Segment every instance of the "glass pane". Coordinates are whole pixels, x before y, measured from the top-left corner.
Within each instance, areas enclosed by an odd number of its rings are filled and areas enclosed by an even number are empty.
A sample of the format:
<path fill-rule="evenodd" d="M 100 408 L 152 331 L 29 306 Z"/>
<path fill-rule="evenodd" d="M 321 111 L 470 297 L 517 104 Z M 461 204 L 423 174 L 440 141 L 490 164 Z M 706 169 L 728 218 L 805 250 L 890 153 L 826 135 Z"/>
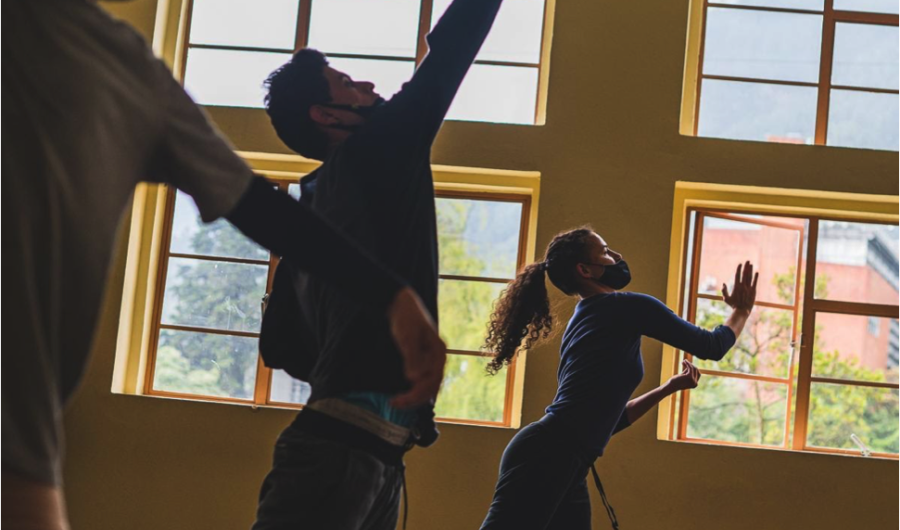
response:
<path fill-rule="evenodd" d="M 260 325 L 260 302 L 265 292 L 268 270 L 267 265 L 250 265 L 178 258 L 169 259 L 161 323 L 218 329 L 222 330 L 258 332 Z"/>
<path fill-rule="evenodd" d="M 191 20 L 190 43 L 197 44 L 267 48 L 294 49 L 297 26 L 297 17 L 299 2 L 295 0 L 194 0 Z"/>
<path fill-rule="evenodd" d="M 717 4 L 738 5 L 742 5 L 764 7 L 772 7 L 790 9 L 798 9 L 816 11 L 822 11 L 824 7 L 824 0 L 710 0 L 710 3 Z"/>
<path fill-rule="evenodd" d="M 204 105 L 262 108 L 265 93 L 263 83 L 270 73 L 292 58 L 290 53 L 277 53 L 242 51 L 203 49 L 192 48 L 188 52 L 184 85 L 186 89 L 197 102 Z"/>
<path fill-rule="evenodd" d="M 533 124 L 535 119 L 538 78 L 538 68 L 485 65 L 472 66 L 450 108 L 447 119 L 517 124 Z"/>
<path fill-rule="evenodd" d="M 861 449 L 850 437 L 853 433 L 869 450 L 888 453 L 898 453 L 898 390 L 818 383 L 812 383 L 810 395 L 810 412 L 808 425 L 807 442 L 810 446 L 857 450 Z"/>
<path fill-rule="evenodd" d="M 309 46 L 327 53 L 337 53 L 404 57 L 415 58 L 417 44 L 420 0 L 397 0 L 383 1 L 361 0 L 330 0 L 312 2 L 309 39 Z"/>
<path fill-rule="evenodd" d="M 329 58 L 329 62 L 332 67 L 347 74 L 353 79 L 359 81 L 368 81 L 375 84 L 375 91 L 383 97 L 389 99 L 400 90 L 403 84 L 412 77 L 415 67 L 414 61 L 399 61 L 368 59 L 334 58 Z"/>
<path fill-rule="evenodd" d="M 449 349 L 479 351 L 484 342 L 493 305 L 506 285 L 498 283 L 450 280 L 439 280 L 439 308 L 440 332 Z"/>
<path fill-rule="evenodd" d="M 288 194 L 296 200 L 299 200 L 301 195 L 301 188 L 299 184 L 290 184 L 288 187 Z"/>
<path fill-rule="evenodd" d="M 898 90 L 898 36 L 898 26 L 887 26 L 859 24 L 837 23 L 835 32 L 832 84 L 837 85 Z"/>
<path fill-rule="evenodd" d="M 718 75 L 738 77 L 790 81 L 818 82 L 818 77 L 822 30 L 822 16 L 779 13 L 738 9 L 708 8 L 703 60 L 703 74 Z"/>
<path fill-rule="evenodd" d="M 258 353 L 258 341 L 253 338 L 214 334 L 187 332 L 162 329 L 160 333 L 154 373 L 153 390 L 242 399 L 251 399 L 254 392 Z"/>
<path fill-rule="evenodd" d="M 690 391 L 687 437 L 694 438 L 774 446 L 782 446 L 784 442 L 787 404 L 787 385 L 724 377 L 702 376 L 697 388 Z"/>
<path fill-rule="evenodd" d="M 814 144 L 817 95 L 816 88 L 714 80 L 707 79 L 702 82 L 701 100 L 699 113 L 698 136 L 785 143 Z"/>
<path fill-rule="evenodd" d="M 793 306 L 796 289 L 795 281 L 801 242 L 799 230 L 757 224 L 713 217 L 704 217 L 704 221 L 698 281 L 698 293 L 720 295 L 723 283 L 732 289 L 736 267 L 748 260 L 754 265 L 754 270 L 760 272 L 756 300 Z M 761 222 L 769 221 L 783 223 L 799 227 L 805 226 L 806 220 L 768 217 L 758 217 Z"/>
<path fill-rule="evenodd" d="M 176 195 L 170 247 L 171 253 L 194 254 L 209 256 L 269 260 L 269 252 L 244 236 L 223 218 L 212 223 L 204 224 L 201 220 L 194 201 L 186 194 L 179 191 Z"/>
<path fill-rule="evenodd" d="M 502 5 L 492 28 L 478 55 L 476 60 L 511 62 L 536 64 L 540 62 L 544 12 L 544 0 L 506 0 Z M 453 0 L 434 0 L 432 15 L 432 29 Z"/>
<path fill-rule="evenodd" d="M 756 306 L 752 314 L 736 344 L 721 361 L 707 361 L 695 358 L 693 363 L 703 369 L 751 374 L 786 378 L 792 352 L 793 311 Z M 711 329 L 724 323 L 732 311 L 725 303 L 700 299 L 698 302 L 696 324 L 705 329 Z"/>
<path fill-rule="evenodd" d="M 817 312 L 812 376 L 861 381 L 898 382 L 897 355 L 897 320 L 888 318 L 822 313 Z"/>
<path fill-rule="evenodd" d="M 440 261 L 439 270 L 440 274 L 475 276 L 513 279 L 517 271 L 522 203 L 460 199 L 438 198 L 436 202 Z"/>
<path fill-rule="evenodd" d="M 900 136 L 898 130 L 898 94 L 875 93 L 840 90 L 832 90 L 830 99 L 827 144 L 835 146 L 865 148 L 897 151 L 900 146 Z"/>
<path fill-rule="evenodd" d="M 306 404 L 311 393 L 311 386 L 307 383 L 293 378 L 282 370 L 273 370 L 272 375 L 269 402 L 276 403 Z"/>
<path fill-rule="evenodd" d="M 900 11 L 900 3 L 896 0 L 834 0 L 834 9 L 838 10 L 864 12 L 868 12 L 896 14 Z"/>
<path fill-rule="evenodd" d="M 896 225 L 887 225 L 833 221 L 820 221 L 818 237 L 815 296 L 820 299 L 898 305 L 898 237 L 900 231 Z"/>
<path fill-rule="evenodd" d="M 491 358 L 475 356 L 450 354 L 447 360 L 444 379 L 440 393 L 436 402 L 435 412 L 437 417 L 446 418 L 501 422 L 503 418 L 506 392 L 507 368 L 494 376 L 487 375 L 486 366 Z"/>

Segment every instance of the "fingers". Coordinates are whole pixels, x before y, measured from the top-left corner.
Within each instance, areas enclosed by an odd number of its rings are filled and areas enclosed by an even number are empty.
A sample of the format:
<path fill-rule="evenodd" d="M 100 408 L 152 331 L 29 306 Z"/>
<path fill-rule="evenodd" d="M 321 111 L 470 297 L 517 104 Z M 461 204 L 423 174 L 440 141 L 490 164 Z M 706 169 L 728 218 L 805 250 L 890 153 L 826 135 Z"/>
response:
<path fill-rule="evenodd" d="M 727 285 L 723 283 L 722 287 L 722 291 L 723 297 L 726 302 L 727 303 L 730 297 L 729 291 Z"/>
<path fill-rule="evenodd" d="M 739 284 L 741 280 L 742 274 L 742 270 L 743 264 L 739 264 L 736 269 L 735 274 L 733 285 L 733 289 L 736 289 Z"/>
<path fill-rule="evenodd" d="M 755 295 L 757 287 L 759 275 L 758 271 L 754 276 L 753 281 L 751 285 L 751 289 L 754 296 L 755 298 Z"/>
<path fill-rule="evenodd" d="M 753 267 L 752 263 L 748 260 L 745 264 L 743 272 L 742 282 L 745 286 L 749 287 L 751 283 L 751 280 L 753 276 Z"/>

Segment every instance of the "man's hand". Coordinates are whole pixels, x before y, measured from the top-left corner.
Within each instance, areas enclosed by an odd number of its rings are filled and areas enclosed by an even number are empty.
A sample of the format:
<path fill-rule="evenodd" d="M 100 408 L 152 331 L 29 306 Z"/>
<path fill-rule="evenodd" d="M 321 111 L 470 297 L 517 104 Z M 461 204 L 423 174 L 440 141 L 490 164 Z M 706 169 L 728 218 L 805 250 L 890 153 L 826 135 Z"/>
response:
<path fill-rule="evenodd" d="M 683 370 L 680 374 L 673 376 L 668 382 L 670 389 L 676 392 L 678 391 L 696 388 L 698 384 L 701 374 L 698 368 L 693 365 L 692 363 L 685 359 L 681 363 Z"/>
<path fill-rule="evenodd" d="M 729 293 L 727 285 L 723 284 L 722 291 L 723 297 L 726 304 L 736 310 L 744 311 L 749 314 L 754 307 L 757 291 L 758 273 L 753 274 L 753 266 L 748 260 L 746 263 L 737 267 L 732 292 Z"/>
<path fill-rule="evenodd" d="M 405 287 L 398 292 L 388 310 L 391 333 L 404 359 L 404 374 L 413 386 L 407 392 L 392 399 L 391 405 L 400 408 L 411 408 L 428 402 L 436 398 L 443 378 L 446 358 L 446 346 L 438 335 L 434 322 L 419 298 L 411 288 Z"/>

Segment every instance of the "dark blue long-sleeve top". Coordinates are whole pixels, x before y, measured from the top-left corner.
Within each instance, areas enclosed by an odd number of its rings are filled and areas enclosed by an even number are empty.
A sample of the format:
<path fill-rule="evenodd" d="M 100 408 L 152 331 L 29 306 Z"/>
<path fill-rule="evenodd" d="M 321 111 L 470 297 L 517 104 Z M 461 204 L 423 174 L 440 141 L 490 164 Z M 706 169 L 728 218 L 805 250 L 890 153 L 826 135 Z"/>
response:
<path fill-rule="evenodd" d="M 703 359 L 720 360 L 736 342 L 734 332 L 726 326 L 719 326 L 712 331 L 703 329 L 683 320 L 656 298 L 640 293 L 617 292 L 592 296 L 579 302 L 563 336 L 558 374 L 558 389 L 555 399 L 546 410 L 549 422 L 559 424 L 579 452 L 590 459 L 600 456 L 612 435 L 629 425 L 624 411 L 630 397 L 641 381 L 644 373 L 640 344 L 642 336 L 653 338 Z"/>

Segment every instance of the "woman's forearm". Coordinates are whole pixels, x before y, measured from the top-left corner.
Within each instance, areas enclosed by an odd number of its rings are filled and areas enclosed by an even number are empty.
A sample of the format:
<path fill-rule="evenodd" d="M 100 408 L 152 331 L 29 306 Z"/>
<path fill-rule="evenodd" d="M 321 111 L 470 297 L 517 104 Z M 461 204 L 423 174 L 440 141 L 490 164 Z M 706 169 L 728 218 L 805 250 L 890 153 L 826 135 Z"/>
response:
<path fill-rule="evenodd" d="M 626 406 L 625 414 L 629 424 L 632 424 L 644 415 L 665 398 L 678 390 L 668 382 L 640 396 L 629 401 Z"/>
<path fill-rule="evenodd" d="M 740 335 L 751 313 L 749 310 L 741 309 L 734 309 L 724 325 L 730 328 L 734 333 L 736 340 Z"/>

